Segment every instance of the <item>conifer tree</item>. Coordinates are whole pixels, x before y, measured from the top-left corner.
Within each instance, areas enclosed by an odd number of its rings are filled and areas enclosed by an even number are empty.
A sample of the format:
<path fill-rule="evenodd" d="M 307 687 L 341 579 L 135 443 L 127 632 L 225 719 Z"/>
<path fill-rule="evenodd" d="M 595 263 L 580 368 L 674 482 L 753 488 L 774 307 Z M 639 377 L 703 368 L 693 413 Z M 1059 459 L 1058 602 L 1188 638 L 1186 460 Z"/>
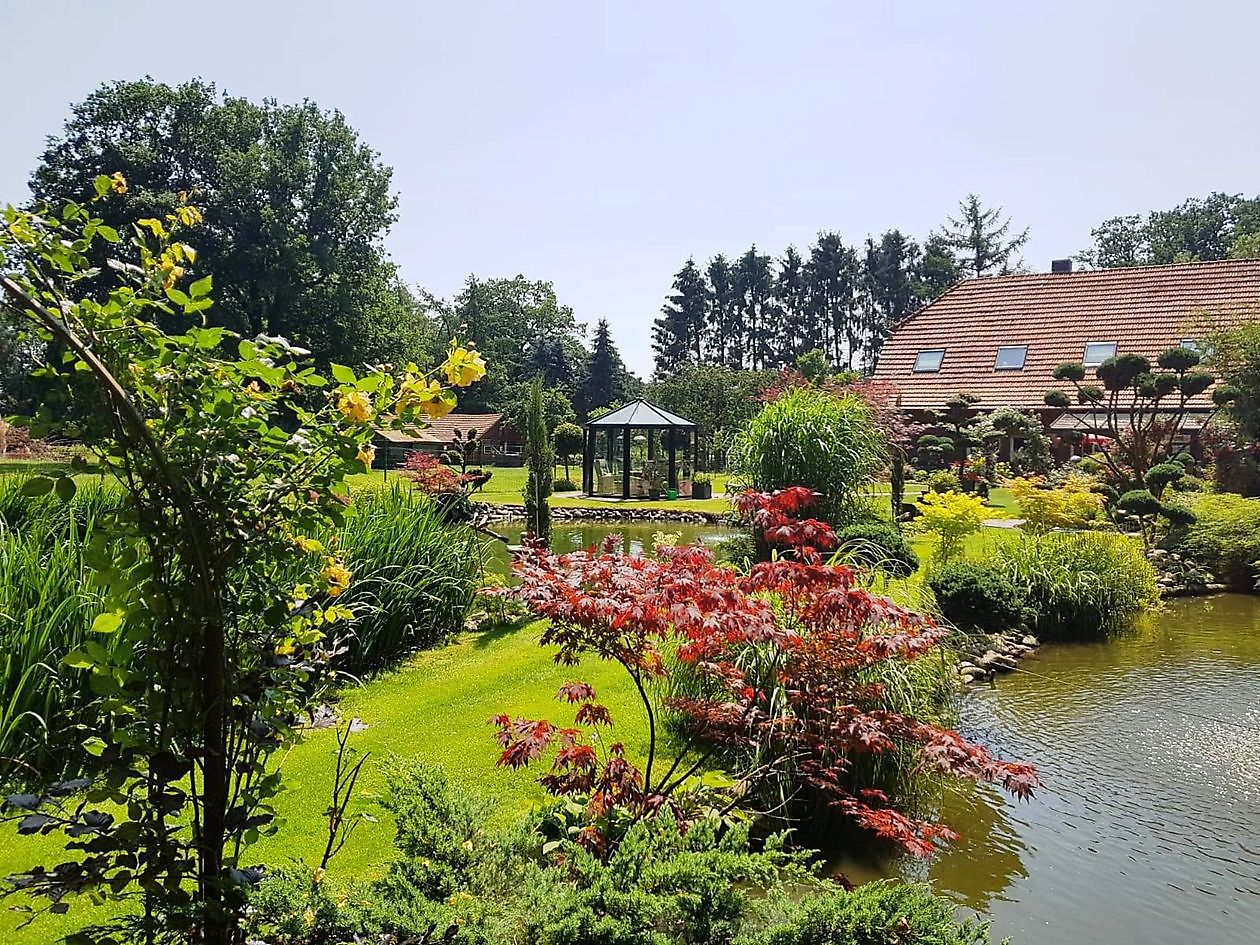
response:
<path fill-rule="evenodd" d="M 734 267 L 724 255 L 720 254 L 709 261 L 707 272 L 710 294 L 709 323 L 709 363 L 738 368 L 742 366 L 743 356 L 743 328 L 736 296 Z"/>
<path fill-rule="evenodd" d="M 622 359 L 611 337 L 609 325 L 607 319 L 600 319 L 597 325 L 590 353 L 586 365 L 577 404 L 580 416 L 584 417 L 593 409 L 624 402 L 630 398 L 630 378 Z"/>
<path fill-rule="evenodd" d="M 971 194 L 960 203 L 959 218 L 948 217 L 948 225 L 942 235 L 945 244 L 957 252 L 959 267 L 970 275 L 979 276 L 1007 273 L 1015 268 L 1012 261 L 1018 251 L 1029 240 L 1029 232 L 1027 228 L 1013 236 L 1008 236 L 1011 224 L 1010 219 L 1001 220 L 1001 208 L 984 209 L 976 195 Z"/>
<path fill-rule="evenodd" d="M 703 356 L 703 340 L 707 325 L 708 295 L 703 276 L 693 259 L 689 259 L 676 275 L 672 284 L 673 290 L 653 327 L 653 345 L 656 373 L 660 376 L 666 376 L 685 363 L 699 363 Z"/>
<path fill-rule="evenodd" d="M 542 378 L 536 377 L 530 387 L 525 420 L 527 481 L 523 491 L 525 511 L 526 533 L 544 544 L 549 542 L 551 522 L 549 499 L 553 486 L 554 454 L 551 437 L 546 420 Z"/>

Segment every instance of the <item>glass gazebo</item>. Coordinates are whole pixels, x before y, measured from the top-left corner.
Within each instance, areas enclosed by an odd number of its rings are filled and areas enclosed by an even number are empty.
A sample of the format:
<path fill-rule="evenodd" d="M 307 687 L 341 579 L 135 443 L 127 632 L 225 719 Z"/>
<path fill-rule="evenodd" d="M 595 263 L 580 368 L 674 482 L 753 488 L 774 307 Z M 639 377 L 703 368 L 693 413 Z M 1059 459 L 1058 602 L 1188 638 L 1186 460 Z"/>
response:
<path fill-rule="evenodd" d="M 696 451 L 696 424 L 640 398 L 585 424 L 583 490 L 587 495 L 624 498 L 653 497 L 665 493 L 681 496 L 691 495 L 691 477 Z"/>

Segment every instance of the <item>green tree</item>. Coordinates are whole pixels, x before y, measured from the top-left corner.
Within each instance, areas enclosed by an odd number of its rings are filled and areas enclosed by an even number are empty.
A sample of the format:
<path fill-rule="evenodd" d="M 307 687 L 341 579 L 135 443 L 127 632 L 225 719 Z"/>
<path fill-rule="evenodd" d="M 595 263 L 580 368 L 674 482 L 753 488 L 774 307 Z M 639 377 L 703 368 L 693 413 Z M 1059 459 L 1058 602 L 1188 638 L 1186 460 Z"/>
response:
<path fill-rule="evenodd" d="M 739 369 L 743 364 L 743 343 L 744 331 L 735 282 L 735 269 L 723 254 L 719 254 L 708 262 L 706 272 L 711 294 L 709 316 L 709 362 Z"/>
<path fill-rule="evenodd" d="M 1091 231 L 1091 245 L 1076 257 L 1093 268 L 1111 268 L 1239 258 L 1255 258 L 1260 247 L 1260 197 L 1246 198 L 1241 195 L 1215 192 L 1203 198 L 1190 198 L 1170 209 L 1116 217 L 1104 221 Z"/>
<path fill-rule="evenodd" d="M 580 416 L 585 416 L 593 409 L 627 401 L 633 397 L 635 384 L 627 370 L 612 338 L 608 321 L 601 318 L 597 324 L 589 356 L 585 365 L 581 387 L 576 406 Z"/>
<path fill-rule="evenodd" d="M 821 349 L 815 348 L 804 353 L 797 358 L 795 364 L 795 369 L 811 383 L 816 385 L 824 383 L 831 374 L 832 367 Z"/>
<path fill-rule="evenodd" d="M 1029 239 L 1029 229 L 1010 236 L 1011 219 L 1001 220 L 1001 208 L 984 209 L 976 195 L 971 194 L 960 203 L 959 216 L 948 218 L 948 224 L 942 234 L 942 244 L 957 252 L 958 268 L 975 277 L 1010 272 L 1017 266 L 1013 258 Z"/>
<path fill-rule="evenodd" d="M 720 365 L 687 365 L 670 377 L 650 385 L 648 395 L 653 402 L 697 423 L 700 453 L 698 464 L 703 468 L 722 468 L 728 447 L 736 432 L 763 406 L 759 396 L 777 379 L 775 373 L 743 371 Z"/>
<path fill-rule="evenodd" d="M 430 297 L 428 301 L 437 326 L 435 338 L 439 345 L 456 335 L 474 340 L 490 365 L 486 381 L 470 392 L 463 404 L 469 411 L 495 411 L 520 415 L 522 384 L 528 384 L 535 374 L 550 371 L 554 378 L 566 373 L 564 385 L 580 383 L 574 368 L 586 359 L 581 343 L 583 331 L 570 307 L 559 302 L 551 282 L 530 280 L 520 275 L 510 279 L 499 278 L 483 280 L 471 275 L 459 295 L 448 302 Z"/>
<path fill-rule="evenodd" d="M 567 422 L 558 425 L 555 429 L 553 435 L 554 452 L 559 458 L 565 469 L 565 479 L 571 479 L 570 470 L 571 460 L 574 455 L 581 455 L 584 444 L 584 430 L 576 424 Z"/>
<path fill-rule="evenodd" d="M 366 363 L 419 360 L 427 332 L 417 309 L 401 295 L 398 278 L 381 245 L 395 217 L 396 198 L 390 193 L 391 172 L 337 112 L 326 112 L 311 102 L 290 106 L 220 95 L 214 85 L 195 80 L 175 87 L 148 79 L 104 84 L 73 109 L 61 135 L 51 139 L 29 184 L 36 197 L 54 204 L 91 195 L 95 176 L 120 171 L 128 183 L 126 193 L 109 193 L 94 212 L 112 229 L 121 230 L 139 218 L 161 219 L 177 205 L 180 193 L 188 193 L 206 215 L 193 271 L 214 276 L 217 301 L 208 315 L 212 323 L 251 337 L 259 333 L 282 336 L 313 351 L 318 359 Z M 94 248 L 93 260 L 100 272 L 85 284 L 100 295 L 119 284 L 119 273 L 105 263 L 109 254 L 128 247 Z M 180 328 L 192 320 L 172 315 L 166 327 Z"/>
<path fill-rule="evenodd" d="M 923 245 L 922 257 L 914 278 L 914 292 L 920 304 L 925 304 L 934 300 L 958 282 L 961 277 L 958 261 L 947 240 L 942 235 L 933 233 L 929 236 Z"/>
<path fill-rule="evenodd" d="M 809 288 L 804 259 L 794 246 L 789 246 L 780 261 L 775 284 L 775 294 L 779 318 L 776 345 L 777 360 L 782 364 L 788 364 L 809 352 L 821 349 L 823 341 L 818 323 L 812 316 L 809 305 Z"/>
<path fill-rule="evenodd" d="M 551 525 L 549 501 L 553 484 L 554 457 L 551 434 L 546 421 L 542 379 L 536 378 L 529 388 L 524 428 L 526 441 L 525 456 L 527 478 L 523 493 L 527 534 L 545 544 L 549 541 Z"/>
<path fill-rule="evenodd" d="M 708 325 L 709 294 L 703 275 L 690 257 L 674 278 L 672 292 L 653 326 L 652 333 L 656 374 L 664 377 L 685 363 L 700 363 L 704 352 L 704 338 Z"/>
<path fill-rule="evenodd" d="M 861 267 L 855 250 L 845 246 L 839 235 L 833 232 L 820 233 L 810 252 L 806 270 L 809 294 L 809 307 L 812 319 L 821 331 L 824 352 L 833 365 L 848 363 L 844 341 L 851 331 L 856 312 Z"/>
<path fill-rule="evenodd" d="M 919 307 L 919 299 L 915 292 L 914 277 L 918 263 L 919 246 L 895 229 L 882 234 L 878 243 L 868 238 L 863 261 L 864 316 L 861 320 L 851 319 L 847 339 L 848 368 L 872 368 L 885 341 L 894 329 Z"/>
<path fill-rule="evenodd" d="M 774 301 L 774 278 L 769 255 L 758 253 L 755 244 L 740 259 L 735 269 L 734 287 L 743 333 L 742 349 L 744 366 L 757 371 L 773 366 L 772 340 L 776 332 L 776 313 Z"/>

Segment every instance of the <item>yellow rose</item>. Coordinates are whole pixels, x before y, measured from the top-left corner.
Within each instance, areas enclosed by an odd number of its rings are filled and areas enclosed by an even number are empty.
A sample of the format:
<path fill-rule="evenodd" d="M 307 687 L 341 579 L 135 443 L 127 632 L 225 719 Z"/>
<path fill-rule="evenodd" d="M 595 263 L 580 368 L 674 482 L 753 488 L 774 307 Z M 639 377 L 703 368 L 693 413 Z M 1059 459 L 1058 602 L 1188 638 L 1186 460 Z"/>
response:
<path fill-rule="evenodd" d="M 110 177 L 110 187 L 113 192 L 124 196 L 128 191 L 128 185 L 122 173 L 116 171 Z"/>
<path fill-rule="evenodd" d="M 370 469 L 374 460 L 376 452 L 375 448 L 370 445 L 366 444 L 359 447 L 357 454 L 357 459 L 366 467 Z"/>
<path fill-rule="evenodd" d="M 466 387 L 485 376 L 486 372 L 485 361 L 477 351 L 457 346 L 453 346 L 442 368 L 449 383 L 459 387 Z"/>
<path fill-rule="evenodd" d="M 423 378 L 408 374 L 400 386 L 397 409 L 400 414 L 406 415 L 418 409 L 424 412 L 429 418 L 439 418 L 451 412 L 456 405 L 456 399 L 453 393 L 446 389 L 437 381 L 427 381 Z"/>
<path fill-rule="evenodd" d="M 328 595 L 335 598 L 339 596 L 349 588 L 352 578 L 352 572 L 339 562 L 333 561 L 328 564 L 321 573 L 322 577 L 328 582 Z"/>
<path fill-rule="evenodd" d="M 374 414 L 370 398 L 364 392 L 355 390 L 342 393 L 337 402 L 337 406 L 341 413 L 349 419 L 361 423 L 370 421 Z"/>

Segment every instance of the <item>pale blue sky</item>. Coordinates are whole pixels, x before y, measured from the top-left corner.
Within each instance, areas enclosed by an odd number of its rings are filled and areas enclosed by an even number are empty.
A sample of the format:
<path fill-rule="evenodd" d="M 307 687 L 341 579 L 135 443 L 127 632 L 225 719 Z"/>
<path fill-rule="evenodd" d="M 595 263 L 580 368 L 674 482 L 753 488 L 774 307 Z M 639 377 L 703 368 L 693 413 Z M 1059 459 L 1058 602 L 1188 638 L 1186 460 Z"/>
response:
<path fill-rule="evenodd" d="M 45 136 L 58 130 L 68 108 L 103 80 L 144 75 L 175 82 L 197 74 L 236 94 L 336 106 L 394 169 L 401 216 L 386 244 L 407 278 L 443 295 L 456 291 L 468 273 L 548 278 L 583 321 L 607 317 L 632 368 L 650 371 L 649 329 L 677 268 L 686 257 L 741 252 L 752 242 L 777 255 L 791 241 L 802 247 L 822 228 L 840 230 L 851 242 L 894 225 L 921 239 L 971 190 L 1033 229 L 1025 257 L 1036 270 L 1085 246 L 1091 226 L 1109 216 L 1164 206 L 1213 190 L 1260 192 L 1258 8 L 1250 2 L 846 2 L 438 3 L 235 0 L 204 3 L 0 0 L 0 200 L 19 200 Z"/>

